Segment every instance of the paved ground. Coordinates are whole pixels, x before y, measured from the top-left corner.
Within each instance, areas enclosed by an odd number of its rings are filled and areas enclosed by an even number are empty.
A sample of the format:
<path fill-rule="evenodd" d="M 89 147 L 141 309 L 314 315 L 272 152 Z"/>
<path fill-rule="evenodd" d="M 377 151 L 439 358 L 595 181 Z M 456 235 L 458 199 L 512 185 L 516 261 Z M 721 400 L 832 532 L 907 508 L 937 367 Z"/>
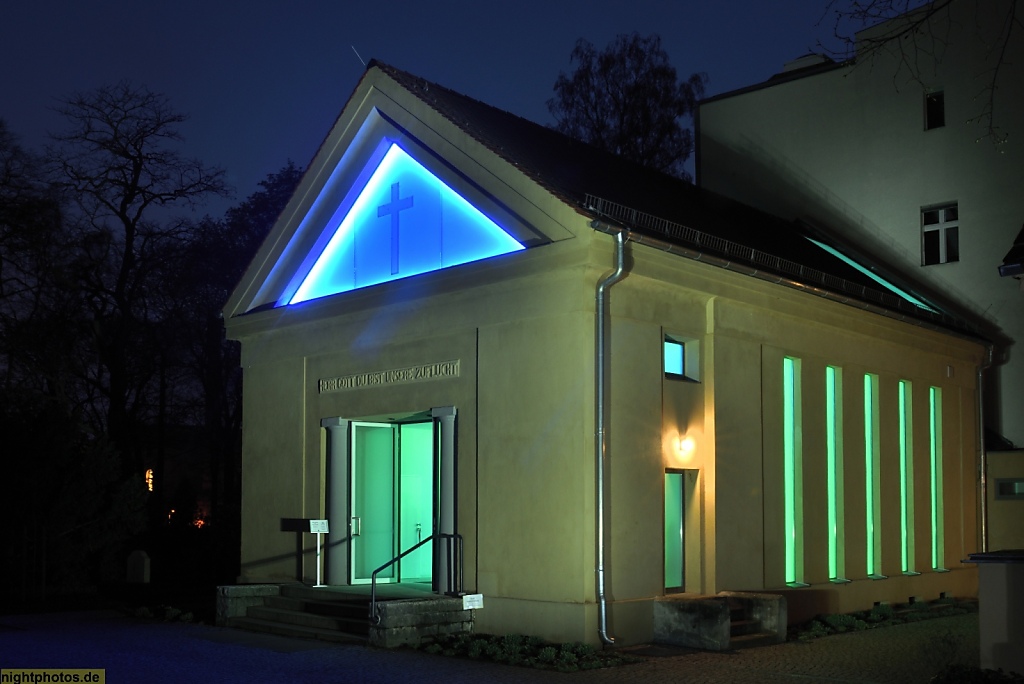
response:
<path fill-rule="evenodd" d="M 430 655 L 410 650 L 385 651 L 359 646 L 331 646 L 322 643 L 253 634 L 212 626 L 141 621 L 110 611 L 0 616 L 0 669 L 43 668 L 106 668 L 106 682 L 191 683 L 220 682 L 322 684 L 350 682 L 551 682 L 736 683 L 785 682 L 790 684 L 843 683 L 924 683 L 950 662 L 978 665 L 978 626 L 976 613 L 796 643 L 725 653 L 713 653 L 656 648 L 637 649 L 648 658 L 644 663 L 606 670 L 563 674 Z"/>

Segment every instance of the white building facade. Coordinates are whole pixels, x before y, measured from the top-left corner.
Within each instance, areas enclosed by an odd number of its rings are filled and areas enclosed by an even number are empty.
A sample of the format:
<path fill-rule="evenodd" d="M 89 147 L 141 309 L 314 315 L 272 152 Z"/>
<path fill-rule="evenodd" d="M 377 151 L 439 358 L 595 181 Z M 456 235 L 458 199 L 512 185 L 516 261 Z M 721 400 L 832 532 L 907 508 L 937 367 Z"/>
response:
<path fill-rule="evenodd" d="M 1006 38 L 1015 5 L 1009 0 L 979 3 L 957 0 L 930 15 L 933 5 L 858 33 L 858 58 L 842 64 L 812 54 L 786 65 L 786 70 L 766 82 L 703 101 L 698 110 L 697 184 L 783 217 L 801 220 L 845 241 L 853 252 L 868 252 L 917 281 L 907 286 L 944 297 L 952 309 L 972 316 L 983 333 L 994 342 L 992 367 L 984 374 L 986 426 L 1019 445 L 1024 444 L 1024 349 L 1021 277 L 1001 277 L 998 269 L 1024 223 L 1024 42 L 1018 34 Z M 880 36 L 903 34 L 871 51 Z M 901 32 L 918 19 L 925 19 L 918 28 Z"/>

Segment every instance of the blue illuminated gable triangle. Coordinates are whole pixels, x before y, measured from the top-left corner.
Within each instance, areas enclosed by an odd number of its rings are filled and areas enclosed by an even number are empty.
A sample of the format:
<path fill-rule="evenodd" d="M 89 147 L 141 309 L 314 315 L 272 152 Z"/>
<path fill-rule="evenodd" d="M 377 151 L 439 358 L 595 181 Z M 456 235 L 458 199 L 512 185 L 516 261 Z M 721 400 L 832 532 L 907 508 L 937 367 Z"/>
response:
<path fill-rule="evenodd" d="M 396 143 L 392 143 L 336 227 L 328 242 L 288 301 L 293 304 L 525 249 L 522 245 L 496 223 L 422 165 Z"/>

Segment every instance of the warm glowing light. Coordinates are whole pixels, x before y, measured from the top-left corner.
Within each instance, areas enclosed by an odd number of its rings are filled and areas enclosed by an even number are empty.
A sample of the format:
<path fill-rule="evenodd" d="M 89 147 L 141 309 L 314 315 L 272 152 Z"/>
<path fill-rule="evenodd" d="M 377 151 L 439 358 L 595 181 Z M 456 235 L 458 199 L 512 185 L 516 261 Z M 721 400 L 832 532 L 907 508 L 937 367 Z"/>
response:
<path fill-rule="evenodd" d="M 684 436 L 679 438 L 677 448 L 679 456 L 683 458 L 689 458 L 693 453 L 695 449 L 695 443 L 693 438 L 689 436 Z"/>
<path fill-rule="evenodd" d="M 151 492 L 154 491 L 154 473 L 153 469 L 148 469 L 145 474 L 145 481 L 147 486 L 147 490 Z"/>

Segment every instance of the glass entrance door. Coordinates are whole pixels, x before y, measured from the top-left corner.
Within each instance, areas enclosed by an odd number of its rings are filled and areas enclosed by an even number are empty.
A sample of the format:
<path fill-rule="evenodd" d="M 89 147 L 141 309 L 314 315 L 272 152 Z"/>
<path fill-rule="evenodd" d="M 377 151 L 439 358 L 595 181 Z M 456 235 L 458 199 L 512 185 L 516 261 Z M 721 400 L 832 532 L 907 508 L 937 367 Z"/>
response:
<path fill-rule="evenodd" d="M 433 421 L 413 423 L 383 423 L 353 422 L 351 432 L 350 500 L 351 504 L 351 583 L 356 584 L 369 583 L 374 570 L 433 534 L 436 504 L 435 427 Z M 433 575 L 433 543 L 429 542 L 377 575 L 377 582 L 430 582 Z"/>
<path fill-rule="evenodd" d="M 395 526 L 397 504 L 395 495 L 396 453 L 396 433 L 392 424 L 364 423 L 352 422 L 352 435 L 350 480 L 351 486 L 351 580 L 353 584 L 369 583 L 374 570 L 393 558 L 397 553 Z M 377 582 L 393 582 L 397 576 L 397 567 L 391 566 L 378 575 Z"/>
<path fill-rule="evenodd" d="M 664 484 L 664 542 L 664 585 L 666 590 L 682 592 L 685 585 L 685 507 L 683 479 L 683 472 L 666 472 Z"/>

